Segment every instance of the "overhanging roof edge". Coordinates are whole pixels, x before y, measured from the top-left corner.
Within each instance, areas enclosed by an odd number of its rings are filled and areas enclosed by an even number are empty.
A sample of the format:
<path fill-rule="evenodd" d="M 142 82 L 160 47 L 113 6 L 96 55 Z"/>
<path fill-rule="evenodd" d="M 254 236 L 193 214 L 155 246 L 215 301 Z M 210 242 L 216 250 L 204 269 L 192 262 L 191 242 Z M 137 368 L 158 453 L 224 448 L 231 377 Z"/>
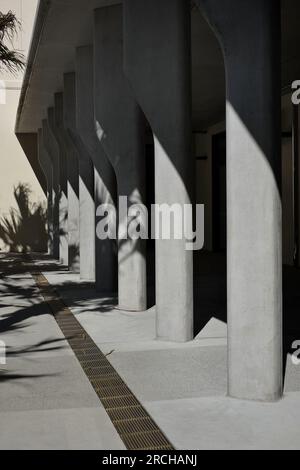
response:
<path fill-rule="evenodd" d="M 28 57 L 27 63 L 23 80 L 16 118 L 15 131 L 16 135 L 19 131 L 19 125 L 26 96 L 31 77 L 32 72 L 38 48 L 44 28 L 47 17 L 52 1 L 53 0 L 39 0 L 39 4 L 37 10 L 34 23 L 33 34 L 31 40 Z"/>

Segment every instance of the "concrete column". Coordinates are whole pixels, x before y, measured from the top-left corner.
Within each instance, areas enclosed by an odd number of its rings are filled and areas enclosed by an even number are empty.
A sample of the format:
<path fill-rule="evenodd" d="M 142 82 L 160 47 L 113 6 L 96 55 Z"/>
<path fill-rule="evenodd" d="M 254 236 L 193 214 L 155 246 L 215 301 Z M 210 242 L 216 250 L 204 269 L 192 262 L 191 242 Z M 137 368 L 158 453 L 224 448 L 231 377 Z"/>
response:
<path fill-rule="evenodd" d="M 117 5 L 96 10 L 94 16 L 94 56 L 95 78 L 95 115 L 98 137 L 116 173 L 118 189 L 118 195 L 127 197 L 129 207 L 135 203 L 145 203 L 145 124 L 144 117 L 134 97 L 123 71 L 123 44 L 122 6 Z M 143 311 L 147 308 L 146 263 L 146 240 L 120 239 L 120 233 L 127 230 L 126 221 L 120 218 L 119 214 L 118 274 L 119 307 L 126 310 L 135 311 Z"/>
<path fill-rule="evenodd" d="M 155 194 L 156 204 L 179 204 L 183 210 L 184 205 L 192 203 L 194 191 L 194 175 L 191 148 L 192 133 L 191 127 L 190 26 L 190 3 L 183 0 L 124 0 L 124 35 L 125 71 L 139 103 L 147 118 L 154 134 L 155 150 Z M 193 254 L 185 248 L 187 241 L 184 237 L 180 240 L 156 240 L 156 291 L 157 335 L 161 339 L 183 342 L 193 339 Z"/>
<path fill-rule="evenodd" d="M 85 148 L 93 162 L 95 173 L 94 197 L 96 210 L 102 204 L 110 204 L 115 207 L 117 199 L 116 194 L 116 180 L 114 171 L 96 135 L 94 112 L 94 85 L 93 48 L 89 46 L 78 48 L 76 52 L 76 94 L 77 98 L 76 103 L 77 129 Z M 116 256 L 117 250 L 116 241 L 112 240 L 100 240 L 96 237 L 96 290 L 103 293 L 113 293 L 117 292 L 117 260 Z M 100 218 L 96 218 L 97 224 Z"/>
<path fill-rule="evenodd" d="M 94 181 L 94 166 L 77 130 L 76 113 L 77 106 L 76 89 L 76 77 L 75 73 L 69 73 L 65 75 L 64 80 L 65 127 L 68 132 L 72 144 L 74 148 L 72 152 L 76 152 L 76 159 L 78 160 L 79 178 L 79 209 L 80 259 L 80 275 L 83 280 L 95 281 L 95 236 L 96 232 L 95 223 Z"/>
<path fill-rule="evenodd" d="M 47 183 L 47 219 L 48 245 L 48 252 L 51 257 L 54 253 L 53 226 L 53 206 L 54 202 L 53 195 L 53 169 L 52 162 L 45 148 L 43 136 L 43 128 L 38 129 L 38 156 L 39 162 L 44 173 Z"/>
<path fill-rule="evenodd" d="M 222 9 L 218 0 L 198 0 L 200 5 L 220 40 L 224 54 L 227 77 L 227 160 L 228 190 L 227 198 L 228 236 L 228 309 L 229 395 L 237 398 L 269 401 L 280 399 L 282 392 L 282 234 L 280 184 L 280 151 L 281 147 L 280 104 L 281 95 L 280 84 L 280 2 L 275 0 L 252 0 L 248 3 L 237 0 L 222 0 Z"/>
<path fill-rule="evenodd" d="M 60 230 L 59 226 L 60 216 L 59 212 L 60 204 L 60 186 L 59 153 L 59 149 L 56 141 L 52 133 L 48 120 L 43 120 L 42 123 L 43 135 L 43 139 L 45 147 L 52 164 L 53 172 L 53 257 L 60 260 Z M 50 120 L 54 120 L 54 112 L 53 108 L 48 110 L 48 115 Z"/>
<path fill-rule="evenodd" d="M 68 190 L 67 175 L 67 159 L 63 135 L 61 131 L 63 124 L 63 98 L 62 94 L 55 94 L 55 107 L 48 110 L 48 120 L 50 128 L 58 149 L 59 173 L 59 189 L 60 187 L 59 196 L 59 227 L 60 249 L 60 261 L 64 266 L 68 266 L 69 261 L 68 234 Z"/>

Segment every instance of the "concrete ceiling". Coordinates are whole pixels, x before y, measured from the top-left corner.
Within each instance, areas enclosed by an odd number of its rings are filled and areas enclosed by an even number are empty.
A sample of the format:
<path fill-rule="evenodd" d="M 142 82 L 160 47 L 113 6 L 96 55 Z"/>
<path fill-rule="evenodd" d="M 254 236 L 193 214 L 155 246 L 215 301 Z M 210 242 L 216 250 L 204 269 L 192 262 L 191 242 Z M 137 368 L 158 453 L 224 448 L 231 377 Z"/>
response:
<path fill-rule="evenodd" d="M 43 21 L 39 36 L 34 38 L 31 49 L 30 62 L 24 81 L 16 127 L 16 132 L 36 132 L 41 125 L 42 119 L 46 117 L 46 111 L 48 107 L 53 106 L 53 96 L 55 92 L 62 91 L 63 74 L 75 70 L 75 51 L 76 47 L 93 43 L 93 9 L 120 3 L 120 0 L 42 0 L 40 7 L 44 6 Z M 192 69 L 193 91 L 193 122 L 194 130 L 204 130 L 207 126 L 224 118 L 225 90 L 225 75 L 222 54 L 218 43 L 213 33 L 197 8 L 192 8 Z M 282 51 L 282 68 L 283 86 L 288 86 L 294 79 L 300 79 L 300 55 L 297 49 L 300 38 L 299 22 L 300 18 L 300 0 L 282 0 L 282 15 L 283 32 Z"/>

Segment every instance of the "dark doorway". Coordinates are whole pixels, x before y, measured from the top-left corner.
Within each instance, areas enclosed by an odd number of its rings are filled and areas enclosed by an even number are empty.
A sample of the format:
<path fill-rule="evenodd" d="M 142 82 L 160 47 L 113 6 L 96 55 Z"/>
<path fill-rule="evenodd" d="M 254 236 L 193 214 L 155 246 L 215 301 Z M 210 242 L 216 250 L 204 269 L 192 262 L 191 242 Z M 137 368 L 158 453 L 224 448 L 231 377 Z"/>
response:
<path fill-rule="evenodd" d="M 212 193 L 213 215 L 213 251 L 218 252 L 226 252 L 227 238 L 227 225 L 226 196 L 226 133 L 222 132 L 213 136 L 212 141 L 212 175 L 213 189 Z"/>
<path fill-rule="evenodd" d="M 226 257 L 227 230 L 226 195 L 226 133 L 222 132 L 212 136 L 212 210 L 213 214 L 212 225 L 212 231 L 213 253 L 208 251 L 201 251 L 197 256 L 197 274 L 195 278 L 194 291 L 195 312 L 194 319 L 194 332 L 196 337 L 205 327 L 213 317 L 223 323 L 227 323 L 227 296 Z"/>

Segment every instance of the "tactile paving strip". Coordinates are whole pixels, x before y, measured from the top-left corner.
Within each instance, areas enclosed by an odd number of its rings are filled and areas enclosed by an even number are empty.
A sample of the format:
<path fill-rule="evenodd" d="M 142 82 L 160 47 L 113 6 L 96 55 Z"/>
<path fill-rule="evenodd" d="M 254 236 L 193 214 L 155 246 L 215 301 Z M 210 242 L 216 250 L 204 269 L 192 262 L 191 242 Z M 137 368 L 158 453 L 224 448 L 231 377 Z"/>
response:
<path fill-rule="evenodd" d="M 77 358 L 112 422 L 115 428 L 128 450 L 174 450 L 171 444 L 119 375 L 111 364 L 77 320 L 70 310 L 63 302 L 44 276 L 39 272 L 30 272 L 50 308 L 60 328 Z"/>

